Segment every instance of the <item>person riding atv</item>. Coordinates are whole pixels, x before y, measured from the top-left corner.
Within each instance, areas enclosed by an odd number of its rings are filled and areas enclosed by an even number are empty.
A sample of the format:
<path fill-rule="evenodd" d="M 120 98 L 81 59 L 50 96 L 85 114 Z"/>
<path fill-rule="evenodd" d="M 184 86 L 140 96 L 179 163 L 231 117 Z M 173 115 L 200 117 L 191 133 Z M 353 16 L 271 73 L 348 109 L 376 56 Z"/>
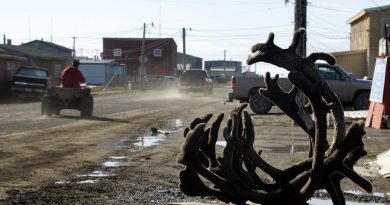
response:
<path fill-rule="evenodd" d="M 65 68 L 61 73 L 61 87 L 70 88 L 80 88 L 80 83 L 81 83 L 85 82 L 85 78 L 81 72 L 79 70 L 79 64 L 80 64 L 78 60 L 74 60 L 72 64 Z"/>
<path fill-rule="evenodd" d="M 41 107 L 41 114 L 47 116 L 56 115 L 60 115 L 61 109 L 75 109 L 80 111 L 81 118 L 91 118 L 93 111 L 93 98 L 90 89 L 85 87 L 81 88 L 79 84 L 85 82 L 85 78 L 79 70 L 79 61 L 75 60 L 72 64 L 64 69 L 61 73 L 61 86 L 49 87 L 47 90 L 46 95 L 43 96 Z"/>

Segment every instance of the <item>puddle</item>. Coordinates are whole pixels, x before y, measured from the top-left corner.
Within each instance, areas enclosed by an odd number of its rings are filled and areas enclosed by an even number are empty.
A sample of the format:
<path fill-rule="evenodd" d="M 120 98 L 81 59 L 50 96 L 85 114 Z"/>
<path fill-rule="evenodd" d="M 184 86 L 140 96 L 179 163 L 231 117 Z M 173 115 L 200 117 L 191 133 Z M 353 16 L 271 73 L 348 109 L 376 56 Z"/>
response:
<path fill-rule="evenodd" d="M 76 175 L 79 177 L 105 177 L 112 176 L 111 174 L 101 171 L 94 171 L 94 172 L 84 175 Z"/>
<path fill-rule="evenodd" d="M 288 146 L 284 146 L 266 147 L 259 147 L 264 151 L 262 152 L 273 153 L 279 153 L 281 154 L 288 153 L 292 154 L 297 153 L 308 152 L 309 148 L 309 145 L 286 145 Z"/>
<path fill-rule="evenodd" d="M 261 150 L 266 153 L 282 153 L 280 154 L 288 153 L 293 154 L 295 153 L 308 152 L 309 148 L 309 146 L 307 145 L 289 145 L 285 146 L 277 146 L 273 147 L 269 146 L 270 147 L 260 146 L 260 148 Z M 222 140 L 221 141 L 217 141 L 216 144 L 217 145 L 226 147 L 226 141 Z"/>
<path fill-rule="evenodd" d="M 155 136 L 144 136 L 138 137 L 136 140 L 139 142 L 133 143 L 134 146 L 143 148 L 152 146 L 157 145 L 163 141 L 167 138 L 165 134 L 159 134 Z"/>
<path fill-rule="evenodd" d="M 224 141 L 217 141 L 216 144 L 217 145 L 221 146 L 226 147 L 227 142 L 223 140 Z"/>
<path fill-rule="evenodd" d="M 309 200 L 308 203 L 312 205 L 331 205 L 333 204 L 331 200 L 329 199 L 321 199 L 313 198 Z M 384 205 L 386 204 L 378 203 L 362 202 L 356 202 L 346 201 L 346 205 Z"/>
<path fill-rule="evenodd" d="M 97 182 L 97 180 L 82 180 L 84 181 L 75 182 L 78 184 L 93 184 Z"/>
<path fill-rule="evenodd" d="M 103 162 L 102 165 L 104 167 L 118 167 L 122 165 L 127 159 L 127 157 L 125 156 L 112 156 L 110 157 L 109 157 L 107 161 Z"/>
<path fill-rule="evenodd" d="M 101 164 L 105 167 L 119 167 L 122 163 L 121 162 L 113 161 L 107 161 Z"/>
<path fill-rule="evenodd" d="M 79 181 L 71 181 L 73 182 L 67 181 L 60 181 L 54 182 L 54 184 L 59 185 L 72 184 L 70 183 L 79 184 L 92 184 L 97 183 L 98 180 L 83 180 Z"/>
<path fill-rule="evenodd" d="M 184 124 L 183 120 L 179 119 L 174 119 L 172 120 L 166 120 L 160 121 L 160 126 L 163 127 L 177 128 L 181 128 L 185 127 Z"/>
<path fill-rule="evenodd" d="M 67 184 L 70 182 L 64 181 L 56 181 L 58 182 L 54 182 L 54 184 L 62 185 L 63 184 Z"/>

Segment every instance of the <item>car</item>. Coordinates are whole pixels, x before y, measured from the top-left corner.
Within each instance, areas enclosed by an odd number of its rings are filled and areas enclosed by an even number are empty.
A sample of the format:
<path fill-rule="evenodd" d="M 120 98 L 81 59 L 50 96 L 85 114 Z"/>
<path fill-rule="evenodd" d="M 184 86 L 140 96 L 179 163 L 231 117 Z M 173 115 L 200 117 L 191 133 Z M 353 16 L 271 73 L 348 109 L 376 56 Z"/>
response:
<path fill-rule="evenodd" d="M 179 93 L 183 94 L 187 94 L 192 92 L 195 93 L 202 93 L 206 96 L 208 96 L 212 95 L 213 89 L 213 82 L 206 71 L 204 70 L 193 69 L 191 70 L 187 70 L 184 72 L 179 80 Z"/>
<path fill-rule="evenodd" d="M 369 98 L 372 82 L 371 80 L 358 79 L 339 65 L 331 65 L 324 63 L 315 63 L 315 67 L 321 76 L 338 97 L 341 102 L 345 107 L 352 106 L 354 110 L 367 110 L 370 102 Z M 259 94 L 259 88 L 265 88 L 266 86 L 263 76 L 234 76 L 232 79 L 232 91 L 228 93 L 228 102 L 232 102 L 234 100 L 238 100 L 241 102 L 247 102 L 254 113 L 259 114 L 264 114 L 268 112 L 274 104 L 263 96 Z M 291 89 L 292 85 L 287 78 L 278 78 L 278 85 L 286 92 Z"/>
<path fill-rule="evenodd" d="M 44 68 L 24 66 L 20 66 L 22 67 L 19 67 L 13 78 L 11 89 L 15 96 L 42 96 L 45 94 L 48 84 L 49 77 L 48 70 Z"/>

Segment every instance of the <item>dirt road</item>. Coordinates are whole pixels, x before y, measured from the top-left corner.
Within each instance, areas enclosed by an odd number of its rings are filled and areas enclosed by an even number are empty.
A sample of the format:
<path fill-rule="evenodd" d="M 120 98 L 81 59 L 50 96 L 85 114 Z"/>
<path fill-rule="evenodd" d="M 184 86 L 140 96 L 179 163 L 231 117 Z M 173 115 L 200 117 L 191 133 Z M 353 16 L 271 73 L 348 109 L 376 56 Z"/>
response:
<path fill-rule="evenodd" d="M 0 104 L 0 112 L 8 113 L 8 119 L 1 117 L 0 126 L 4 126 L 0 136 L 0 204 L 165 204 L 178 201 L 199 201 L 216 202 L 210 198 L 193 198 L 183 195 L 177 187 L 178 182 L 177 175 L 182 166 L 174 161 L 183 140 L 182 132 L 192 119 L 210 113 L 229 113 L 236 103 L 224 103 L 227 88 L 216 88 L 212 97 L 194 96 L 185 97 L 174 94 L 152 91 L 145 93 L 137 92 L 104 96 L 96 96 L 95 117 L 91 120 L 78 120 L 76 112 L 61 112 L 62 117 L 46 118 L 39 117 L 39 111 L 32 111 L 25 117 L 15 117 L 9 109 Z M 291 125 L 290 118 L 274 107 L 268 115 L 252 115 L 254 120 L 256 135 L 255 149 L 264 149 L 263 157 L 273 165 L 280 168 L 286 167 L 306 157 L 306 151 L 308 143 L 307 137 L 301 129 Z M 390 131 L 367 128 L 365 140 L 368 156 L 357 165 L 362 167 L 379 153 L 389 148 Z M 379 176 L 370 176 L 376 192 L 389 192 L 390 181 Z M 163 131 L 155 136 L 151 136 L 150 130 L 151 126 Z M 359 188 L 347 181 L 343 187 L 350 190 Z M 25 128 L 21 128 L 26 121 L 33 121 Z M 223 147 L 218 146 L 220 154 Z M 39 103 L 30 106 L 39 107 Z M 25 109 L 23 103 L 20 109 Z"/>

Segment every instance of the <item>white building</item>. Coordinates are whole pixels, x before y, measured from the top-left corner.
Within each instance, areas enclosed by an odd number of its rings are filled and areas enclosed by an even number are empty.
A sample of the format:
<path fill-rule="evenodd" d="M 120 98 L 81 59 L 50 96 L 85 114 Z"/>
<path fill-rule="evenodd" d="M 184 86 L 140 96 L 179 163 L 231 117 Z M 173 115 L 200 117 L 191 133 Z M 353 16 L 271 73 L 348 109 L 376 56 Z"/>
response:
<path fill-rule="evenodd" d="M 100 85 L 105 86 L 109 83 L 109 86 L 124 86 L 125 69 L 125 65 L 119 63 L 114 60 L 80 60 L 79 70 L 82 72 L 86 79 L 86 83 L 90 85 Z"/>

